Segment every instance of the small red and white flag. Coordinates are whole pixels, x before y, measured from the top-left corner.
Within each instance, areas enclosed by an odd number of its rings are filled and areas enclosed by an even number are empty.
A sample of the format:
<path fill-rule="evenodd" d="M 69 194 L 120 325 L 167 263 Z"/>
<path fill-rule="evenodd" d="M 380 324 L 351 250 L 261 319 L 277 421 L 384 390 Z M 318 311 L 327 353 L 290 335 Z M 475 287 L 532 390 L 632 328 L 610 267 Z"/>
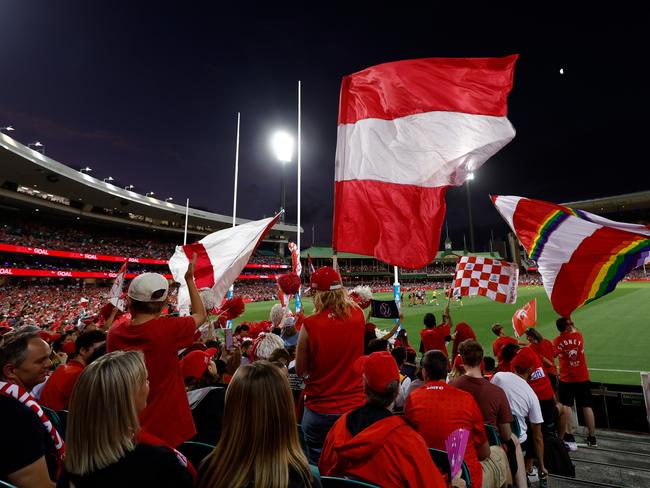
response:
<path fill-rule="evenodd" d="M 109 301 L 113 306 L 117 306 L 119 301 L 122 296 L 125 277 L 127 268 L 128 260 L 123 263 L 123 264 L 118 272 L 113 284 L 109 293 Z"/>
<path fill-rule="evenodd" d="M 302 271 L 302 265 L 300 260 L 299 251 L 297 244 L 293 242 L 288 242 L 288 248 L 291 252 L 292 264 L 292 271 L 301 277 Z"/>
<path fill-rule="evenodd" d="M 453 287 L 453 296 L 482 296 L 498 302 L 512 304 L 516 303 L 519 270 L 516 264 L 505 261 L 475 256 L 464 256 L 459 259 L 456 269 Z"/>
<path fill-rule="evenodd" d="M 534 298 L 515 312 L 512 318 L 512 322 L 515 334 L 517 337 L 521 337 L 525 332 L 527 328 L 536 326 L 537 322 L 536 299 Z"/>
<path fill-rule="evenodd" d="M 411 269 L 421 268 L 435 259 L 440 243 L 440 233 L 446 210 L 445 195 L 448 187 L 460 185 L 488 159 L 514 138 L 515 131 L 507 117 L 507 98 L 512 86 L 516 54 L 502 58 L 433 58 L 398 61 L 377 65 L 344 77 L 341 86 L 336 150 L 333 246 L 334 250 L 368 255 L 390 264 Z"/>
<path fill-rule="evenodd" d="M 281 306 L 285 308 L 288 306 L 291 296 L 284 293 L 280 287 L 278 286 L 277 296 Z"/>
<path fill-rule="evenodd" d="M 234 227 L 229 227 L 206 236 L 197 242 L 183 246 L 177 246 L 175 252 L 168 263 L 173 279 L 181 285 L 178 294 L 178 304 L 181 314 L 188 314 L 190 303 L 188 290 L 184 277 L 193 254 L 198 254 L 194 272 L 195 282 L 198 289 L 209 288 L 213 291 L 215 303 L 220 303 L 249 260 L 254 251 L 278 220 L 280 213 L 274 217 L 253 221 Z"/>

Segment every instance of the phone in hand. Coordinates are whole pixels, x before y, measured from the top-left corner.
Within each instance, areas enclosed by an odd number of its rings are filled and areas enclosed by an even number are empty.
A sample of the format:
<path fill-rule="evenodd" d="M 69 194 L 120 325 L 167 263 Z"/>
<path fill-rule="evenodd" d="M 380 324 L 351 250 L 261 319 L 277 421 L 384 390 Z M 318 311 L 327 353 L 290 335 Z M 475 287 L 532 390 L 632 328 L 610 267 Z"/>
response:
<path fill-rule="evenodd" d="M 231 350 L 233 349 L 233 332 L 232 328 L 226 328 L 224 332 L 225 336 L 225 344 L 226 350 L 230 351 Z"/>

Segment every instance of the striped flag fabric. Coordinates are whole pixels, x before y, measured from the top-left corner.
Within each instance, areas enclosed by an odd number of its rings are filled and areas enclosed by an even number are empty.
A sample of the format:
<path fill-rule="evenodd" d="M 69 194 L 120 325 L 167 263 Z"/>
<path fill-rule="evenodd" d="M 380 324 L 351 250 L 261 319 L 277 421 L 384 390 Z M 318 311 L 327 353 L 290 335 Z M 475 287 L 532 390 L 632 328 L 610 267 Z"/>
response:
<path fill-rule="evenodd" d="M 491 196 L 492 200 L 498 211 L 515 233 L 531 259 L 537 262 L 545 290 L 555 311 L 566 318 L 576 309 L 613 291 L 620 280 L 631 270 L 641 265 L 650 252 L 650 226 L 617 222 L 583 211 L 543 201 L 516 196 Z"/>
<path fill-rule="evenodd" d="M 190 303 L 189 294 L 184 277 L 193 254 L 198 254 L 194 272 L 195 282 L 198 289 L 207 288 L 211 289 L 214 295 L 213 299 L 214 303 L 221 303 L 229 288 L 249 261 L 251 256 L 266 235 L 279 219 L 280 213 L 276 216 L 231 227 L 212 233 L 195 243 L 182 246 L 176 246 L 175 252 L 169 260 L 168 265 L 174 280 L 180 284 L 178 295 L 178 304 L 181 314 L 188 314 Z"/>
<path fill-rule="evenodd" d="M 333 246 L 335 250 L 370 255 L 382 261 L 405 268 L 417 269 L 433 261 L 439 246 L 440 232 L 445 214 L 445 194 L 448 187 L 463 184 L 467 177 L 513 138 L 516 132 L 507 118 L 507 97 L 512 87 L 514 68 L 517 54 L 502 58 L 432 58 L 401 61 L 381 64 L 344 77 L 341 86 L 336 153 Z"/>
<path fill-rule="evenodd" d="M 458 260 L 453 285 L 453 296 L 484 296 L 496 302 L 512 304 L 516 302 L 519 270 L 516 264 L 505 261 L 477 256 L 463 256 Z"/>
<path fill-rule="evenodd" d="M 517 337 L 521 337 L 529 327 L 535 327 L 537 323 L 537 312 L 536 299 L 535 297 L 521 308 L 515 311 L 512 318 L 513 328 Z"/>

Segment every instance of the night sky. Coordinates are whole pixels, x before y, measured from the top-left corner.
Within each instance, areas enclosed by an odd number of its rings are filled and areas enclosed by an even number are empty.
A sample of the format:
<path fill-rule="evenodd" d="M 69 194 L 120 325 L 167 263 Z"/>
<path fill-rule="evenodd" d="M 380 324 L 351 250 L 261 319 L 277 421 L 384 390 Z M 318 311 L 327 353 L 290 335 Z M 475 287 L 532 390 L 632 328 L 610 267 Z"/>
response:
<path fill-rule="evenodd" d="M 364 3 L 307 2 L 284 7 L 272 2 L 186 2 L 0 0 L 0 126 L 14 125 L 11 136 L 24 143 L 41 140 L 48 156 L 77 169 L 89 165 L 95 178 L 113 177 L 122 187 L 132 183 L 140 193 L 152 191 L 160 198 L 171 196 L 178 203 L 190 198 L 191 206 L 231 214 L 237 111 L 242 113 L 238 216 L 253 219 L 269 216 L 279 207 L 281 168 L 269 148 L 269 137 L 274 128 L 297 130 L 297 80 L 302 80 L 303 248 L 311 245 L 311 226 L 315 225 L 316 245 L 331 245 L 333 181 L 339 89 L 342 76 L 383 62 L 422 57 L 475 57 L 520 54 L 509 104 L 509 118 L 518 132 L 514 140 L 480 169 L 471 185 L 477 250 L 485 249 L 491 228 L 500 237 L 507 229 L 488 199 L 488 194 L 511 194 L 562 202 L 648 190 L 648 124 L 647 27 L 635 24 L 633 11 L 624 20 L 607 11 L 599 19 L 553 12 L 528 16 L 475 11 L 468 4 L 457 11 L 444 10 L 430 1 L 427 7 L 400 1 L 392 8 L 379 8 L 380 2 Z M 455 249 L 460 247 L 468 226 L 466 189 L 457 187 L 448 191 L 448 223 Z M 296 222 L 296 161 L 287 166 L 287 222 Z"/>

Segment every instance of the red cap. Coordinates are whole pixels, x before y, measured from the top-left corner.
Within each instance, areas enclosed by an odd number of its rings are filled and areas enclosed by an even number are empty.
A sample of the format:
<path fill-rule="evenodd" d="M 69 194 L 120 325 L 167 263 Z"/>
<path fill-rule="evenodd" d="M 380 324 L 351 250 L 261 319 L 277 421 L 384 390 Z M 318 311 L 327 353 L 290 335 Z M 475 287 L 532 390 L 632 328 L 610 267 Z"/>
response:
<path fill-rule="evenodd" d="M 387 389 L 388 384 L 395 380 L 399 382 L 400 374 L 396 361 L 390 353 L 385 350 L 380 352 L 375 352 L 367 356 L 363 356 L 357 359 L 354 364 L 354 369 L 356 373 L 363 375 L 370 389 L 379 393 L 385 393 Z"/>
<path fill-rule="evenodd" d="M 310 288 L 321 291 L 329 291 L 342 288 L 342 282 L 340 274 L 332 267 L 322 267 L 311 274 L 310 283 Z"/>
<path fill-rule="evenodd" d="M 186 355 L 180 362 L 181 370 L 184 379 L 189 377 L 197 379 L 203 375 L 207 369 L 210 361 L 217 351 L 217 348 L 210 348 L 204 351 L 195 350 Z"/>
<path fill-rule="evenodd" d="M 536 363 L 536 353 L 528 347 L 523 347 L 525 348 L 520 349 L 512 360 L 511 363 L 511 368 L 514 370 L 524 371 L 535 367 Z"/>

